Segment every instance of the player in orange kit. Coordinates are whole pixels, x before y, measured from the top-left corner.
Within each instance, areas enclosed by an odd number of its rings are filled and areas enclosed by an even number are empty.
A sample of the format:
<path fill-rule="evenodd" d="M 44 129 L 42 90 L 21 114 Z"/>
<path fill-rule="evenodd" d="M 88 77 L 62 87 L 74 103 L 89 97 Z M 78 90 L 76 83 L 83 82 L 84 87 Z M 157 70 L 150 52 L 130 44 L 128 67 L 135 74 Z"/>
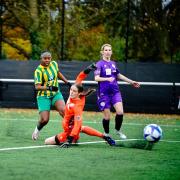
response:
<path fill-rule="evenodd" d="M 90 127 L 86 126 L 82 126 L 82 115 L 85 103 L 85 97 L 89 95 L 96 90 L 94 89 L 89 89 L 85 91 L 84 90 L 81 83 L 87 76 L 90 72 L 96 68 L 95 64 L 92 64 L 85 69 L 85 70 L 80 72 L 76 79 L 76 80 L 75 84 L 71 86 L 69 98 L 68 99 L 65 108 L 65 114 L 62 123 L 63 129 L 64 131 L 52 137 L 50 137 L 45 140 L 45 144 L 54 144 L 61 145 L 61 147 L 68 147 L 73 143 L 77 142 L 78 141 L 80 132 L 82 132 L 91 136 L 96 136 L 104 139 L 109 145 L 114 146 L 115 142 L 111 137 L 107 136 L 106 136 L 102 133 Z"/>

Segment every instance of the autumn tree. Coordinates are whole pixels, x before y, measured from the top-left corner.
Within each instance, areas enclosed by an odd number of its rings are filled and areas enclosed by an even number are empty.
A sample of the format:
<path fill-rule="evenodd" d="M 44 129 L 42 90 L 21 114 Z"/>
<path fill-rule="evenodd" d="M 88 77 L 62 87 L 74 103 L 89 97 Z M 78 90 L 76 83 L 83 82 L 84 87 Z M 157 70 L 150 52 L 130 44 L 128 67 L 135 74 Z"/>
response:
<path fill-rule="evenodd" d="M 137 61 L 154 61 L 169 62 L 170 59 L 177 62 L 180 57 L 180 39 L 179 30 L 180 22 L 179 13 L 180 6 L 177 0 L 158 0 L 154 1 L 146 0 L 83 0 L 30 0 L 25 1 L 21 0 L 2 0 L 3 13 L 1 17 L 3 21 L 3 48 L 6 50 L 12 48 L 16 55 L 16 59 L 39 59 L 39 54 L 44 50 L 51 50 L 55 59 L 61 59 L 61 53 L 63 53 L 66 60 L 81 60 L 83 61 L 99 59 L 99 51 L 102 44 L 109 43 L 113 45 L 113 58 L 123 62 L 125 58 L 125 49 L 128 44 L 128 48 L 126 52 L 128 56 L 128 61 L 134 60 Z M 62 42 L 63 38 L 64 51 L 61 52 Z M 63 18 L 63 4 L 65 4 L 65 12 Z M 5 54 L 9 55 L 12 49 Z M 64 28 L 62 25 L 62 20 L 64 20 Z M 61 33 L 64 29 L 64 35 Z"/>

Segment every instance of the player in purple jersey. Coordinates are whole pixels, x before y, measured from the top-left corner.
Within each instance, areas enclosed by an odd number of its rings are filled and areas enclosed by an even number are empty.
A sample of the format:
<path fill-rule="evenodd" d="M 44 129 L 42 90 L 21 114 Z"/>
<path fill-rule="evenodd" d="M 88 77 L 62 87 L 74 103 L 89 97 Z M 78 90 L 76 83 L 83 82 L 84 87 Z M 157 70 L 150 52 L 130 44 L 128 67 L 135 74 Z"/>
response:
<path fill-rule="evenodd" d="M 113 106 L 116 112 L 115 121 L 115 128 L 116 134 L 120 136 L 121 139 L 126 139 L 127 137 L 120 130 L 122 125 L 124 112 L 123 107 L 121 94 L 118 85 L 118 80 L 122 80 L 132 85 L 133 87 L 137 88 L 141 87 L 139 83 L 128 78 L 121 74 L 117 67 L 115 62 L 111 60 L 112 50 L 112 46 L 109 44 L 104 44 L 101 48 L 100 52 L 102 56 L 102 60 L 98 61 L 96 64 L 97 70 L 94 72 L 95 76 L 95 81 L 98 81 L 97 101 L 99 109 L 103 112 L 103 118 L 102 122 L 104 130 L 104 135 L 109 136 L 110 113 L 111 106 Z"/>

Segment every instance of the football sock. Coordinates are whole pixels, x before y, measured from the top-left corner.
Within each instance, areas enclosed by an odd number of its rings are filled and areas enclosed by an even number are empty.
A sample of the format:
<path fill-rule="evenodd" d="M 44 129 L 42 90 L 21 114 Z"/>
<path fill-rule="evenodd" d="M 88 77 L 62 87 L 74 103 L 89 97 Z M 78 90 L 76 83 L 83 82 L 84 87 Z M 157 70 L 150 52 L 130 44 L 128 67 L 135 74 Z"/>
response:
<path fill-rule="evenodd" d="M 109 128 L 110 120 L 103 119 L 102 122 L 104 130 L 105 133 L 108 134 L 109 134 Z"/>
<path fill-rule="evenodd" d="M 81 130 L 81 132 L 82 132 L 88 135 L 92 136 L 96 136 L 102 138 L 103 138 L 103 134 L 100 132 L 92 128 L 87 126 L 83 126 Z"/>
<path fill-rule="evenodd" d="M 37 129 L 40 131 L 47 123 L 47 122 L 43 123 L 38 123 L 37 125 Z"/>
<path fill-rule="evenodd" d="M 55 141 L 57 145 L 60 145 L 61 144 L 59 140 L 57 134 L 55 137 Z"/>
<path fill-rule="evenodd" d="M 118 132 L 119 131 L 122 125 L 123 119 L 123 114 L 117 115 L 119 114 L 116 114 L 115 119 L 115 128 Z"/>

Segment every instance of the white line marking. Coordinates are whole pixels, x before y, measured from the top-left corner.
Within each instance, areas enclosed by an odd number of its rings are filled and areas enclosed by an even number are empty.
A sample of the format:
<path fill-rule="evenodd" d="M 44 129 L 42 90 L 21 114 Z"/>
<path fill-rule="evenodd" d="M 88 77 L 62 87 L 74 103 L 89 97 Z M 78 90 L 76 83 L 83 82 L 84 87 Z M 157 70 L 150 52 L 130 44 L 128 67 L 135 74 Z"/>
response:
<path fill-rule="evenodd" d="M 0 118 L 0 122 L 1 120 L 4 121 L 25 121 L 36 122 L 39 120 L 33 119 L 24 119 L 8 118 Z M 136 126 L 145 126 L 148 124 L 134 123 L 123 123 L 123 125 Z M 82 123 L 87 124 L 100 124 L 103 122 L 99 121 L 85 121 Z M 173 125 L 157 124 L 163 127 L 175 127 L 180 128 L 180 125 Z M 51 119 L 51 122 L 58 123 L 62 121 L 63 120 Z M 112 123 L 113 124 L 114 124 L 113 120 Z"/>
<path fill-rule="evenodd" d="M 38 146 L 33 146 L 19 147 L 5 148 L 1 148 L 0 151 L 7 151 L 16 150 L 31 149 L 43 148 L 54 147 L 58 147 L 58 145 L 40 145 Z M 76 143 L 79 145 L 93 144 L 102 143 L 107 143 L 104 141 L 92 141 L 88 142 L 82 142 Z M 144 139 L 128 139 L 124 140 L 115 140 L 116 142 L 118 141 L 119 143 L 119 141 L 123 142 L 134 141 L 144 141 Z M 160 140 L 161 142 L 174 143 L 180 143 L 180 141 L 168 140 Z"/>
<path fill-rule="evenodd" d="M 31 146 L 23 147 L 19 147 L 5 148 L 1 148 L 0 151 L 5 151 L 16 150 L 29 149 L 41 148 L 48 147 L 53 147 L 57 145 L 42 145 L 40 146 Z"/>
<path fill-rule="evenodd" d="M 172 140 L 159 140 L 162 142 L 175 143 L 180 143 L 180 141 L 176 140 L 178 141 Z"/>

